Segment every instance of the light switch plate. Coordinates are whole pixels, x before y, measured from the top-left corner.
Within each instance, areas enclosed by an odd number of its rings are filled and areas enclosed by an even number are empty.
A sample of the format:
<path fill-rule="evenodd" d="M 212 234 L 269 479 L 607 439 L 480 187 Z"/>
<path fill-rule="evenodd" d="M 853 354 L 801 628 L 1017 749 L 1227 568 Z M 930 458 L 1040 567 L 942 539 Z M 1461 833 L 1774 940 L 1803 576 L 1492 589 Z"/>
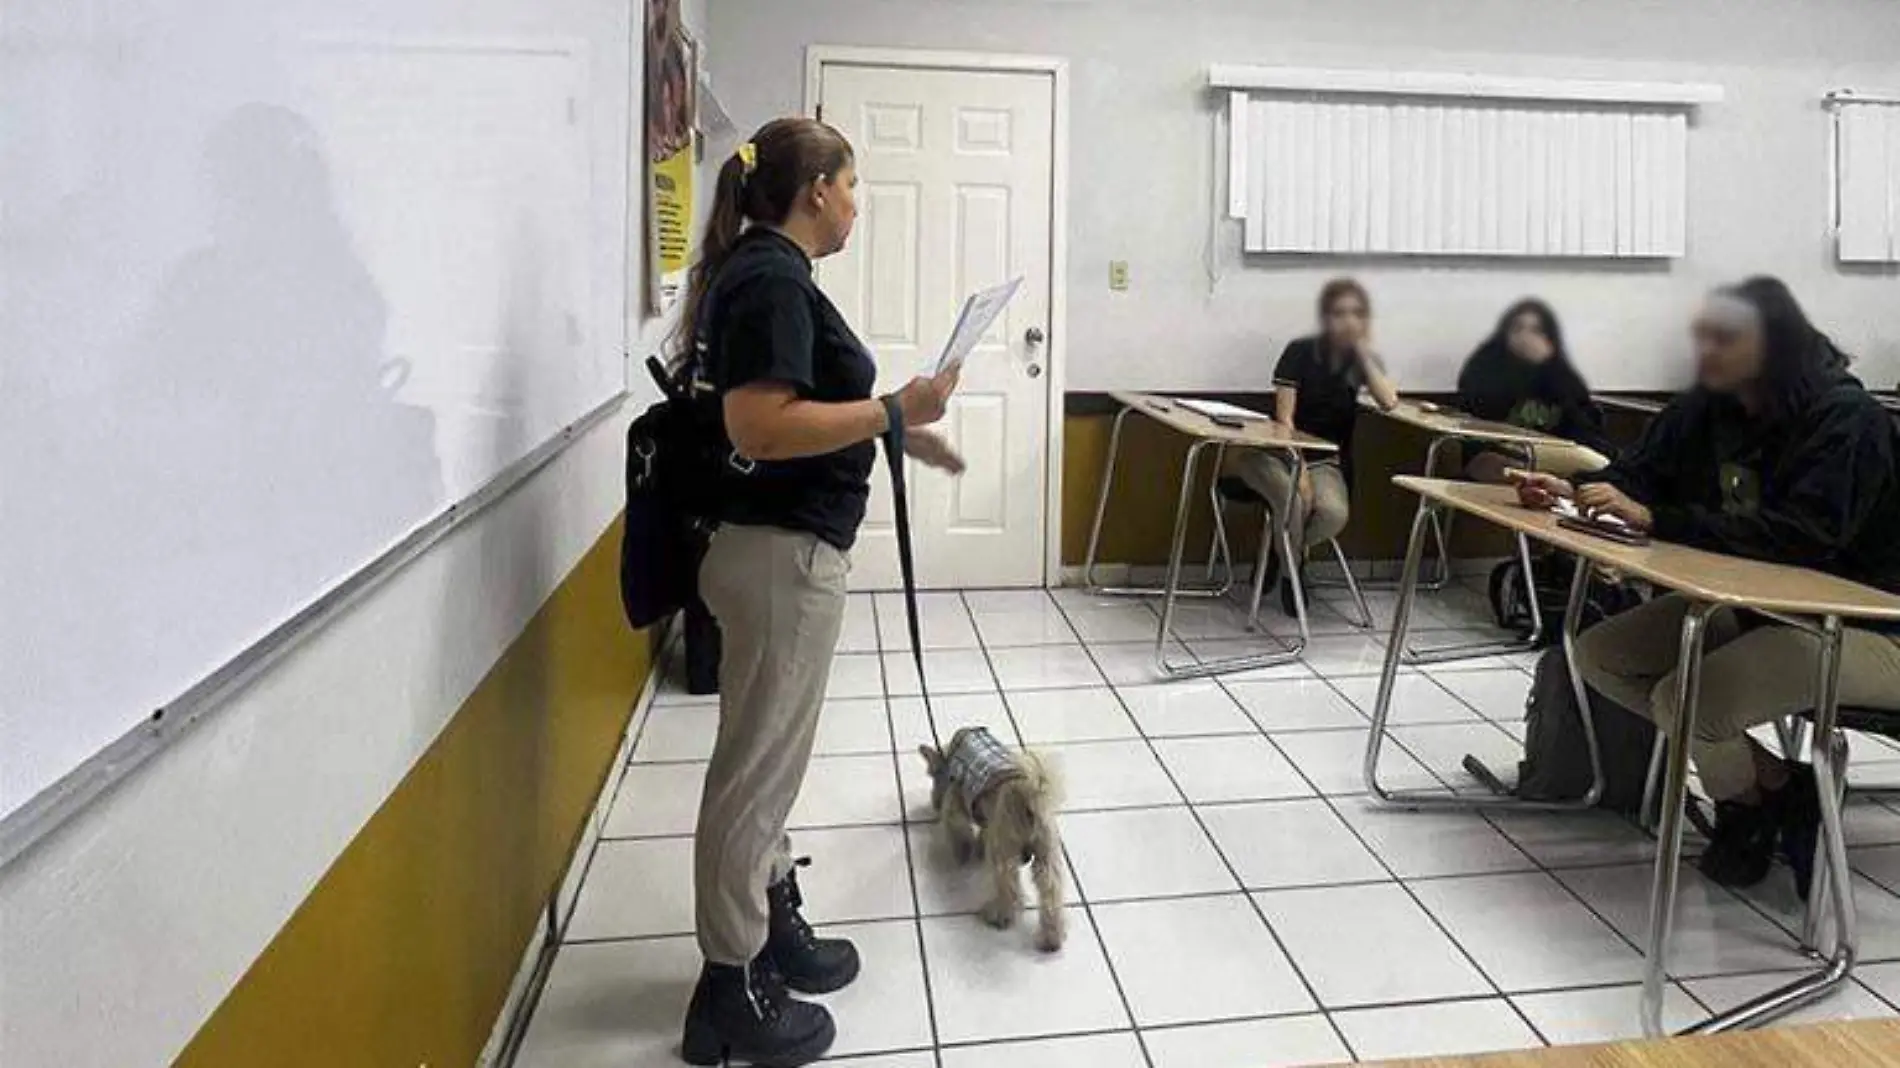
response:
<path fill-rule="evenodd" d="M 1129 271 L 1129 265 L 1127 261 L 1112 261 L 1109 265 L 1109 289 L 1119 292 L 1128 290 L 1130 282 Z"/>

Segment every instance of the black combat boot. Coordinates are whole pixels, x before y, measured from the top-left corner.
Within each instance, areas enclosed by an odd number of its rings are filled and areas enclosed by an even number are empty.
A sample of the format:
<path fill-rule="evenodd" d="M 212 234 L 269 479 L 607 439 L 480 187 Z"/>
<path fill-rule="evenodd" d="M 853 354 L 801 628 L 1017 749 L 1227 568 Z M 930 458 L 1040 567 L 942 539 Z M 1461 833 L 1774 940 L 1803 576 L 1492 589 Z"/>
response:
<path fill-rule="evenodd" d="M 1790 781 L 1779 790 L 1766 793 L 1765 807 L 1774 814 L 1780 827 L 1782 853 L 1794 875 L 1799 899 L 1806 903 L 1810 896 L 1820 838 L 1822 815 L 1815 773 L 1809 765 L 1790 764 Z"/>
<path fill-rule="evenodd" d="M 835 1024 L 825 1007 L 792 999 L 774 969 L 763 958 L 746 967 L 705 964 L 685 1020 L 681 1057 L 689 1064 L 711 1068 L 736 1063 L 768 1068 L 801 1068 L 823 1057 L 835 1040 Z"/>
<path fill-rule="evenodd" d="M 810 858 L 800 858 L 784 879 L 768 886 L 769 934 L 763 957 L 775 967 L 791 990 L 810 995 L 828 994 L 844 988 L 856 979 L 860 970 L 860 957 L 851 942 L 840 939 L 819 939 L 801 915 L 803 900 L 796 878 L 796 869 L 810 865 Z"/>
<path fill-rule="evenodd" d="M 1281 576 L 1280 585 L 1281 609 L 1288 618 L 1298 619 L 1298 609 L 1293 578 L 1291 574 L 1286 574 Z M 1303 592 L 1310 588 L 1305 585 L 1305 572 L 1302 566 L 1300 573 L 1301 587 Z"/>

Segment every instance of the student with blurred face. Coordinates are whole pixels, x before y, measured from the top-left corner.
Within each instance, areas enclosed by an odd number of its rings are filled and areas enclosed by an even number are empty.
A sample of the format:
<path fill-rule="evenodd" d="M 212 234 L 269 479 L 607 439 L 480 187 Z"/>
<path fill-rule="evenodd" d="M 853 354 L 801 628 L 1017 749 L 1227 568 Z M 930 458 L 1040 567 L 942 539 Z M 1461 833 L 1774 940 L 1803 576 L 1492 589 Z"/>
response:
<path fill-rule="evenodd" d="M 1459 407 L 1473 416 L 1540 432 L 1575 443 L 1569 447 L 1539 447 L 1535 452 L 1535 469 L 1562 476 L 1603 469 L 1614 450 L 1604 431 L 1603 417 L 1591 398 L 1589 388 L 1571 363 L 1555 312 L 1541 300 L 1526 299 L 1508 308 L 1494 332 L 1469 356 L 1459 377 Z M 1506 467 L 1525 467 L 1527 456 L 1497 447 L 1477 449 L 1466 465 L 1467 476 L 1475 481 L 1502 483 Z"/>
<path fill-rule="evenodd" d="M 1809 321 L 1785 285 L 1773 278 L 1756 278 L 1712 294 L 1694 322 L 1697 384 L 1660 414 L 1636 447 L 1600 473 L 1567 481 L 1548 474 L 1513 475 L 1525 504 L 1541 508 L 1564 496 L 1591 513 L 1612 515 L 1661 539 L 1723 553 L 1814 569 L 1900 593 L 1900 444 L 1894 420 L 1847 370 L 1848 359 Z M 1703 872 L 1724 885 L 1747 886 L 1765 879 L 1777 847 L 1784 851 L 1806 896 L 1819 817 L 1811 770 L 1776 757 L 1749 739 L 1748 729 L 1812 709 L 1816 643 L 1807 633 L 1750 613 L 1720 612 L 1710 618 L 1693 752 L 1704 788 L 1719 804 L 1714 838 L 1699 862 Z M 1679 632 L 1689 603 L 1674 594 L 1603 622 L 1580 636 L 1579 664 L 1590 685 L 1626 707 L 1644 711 L 1666 730 L 1674 723 Z M 1841 703 L 1900 712 L 1900 626 L 1848 627 L 1840 654 Z"/>
<path fill-rule="evenodd" d="M 1350 518 L 1350 455 L 1361 389 L 1367 389 L 1382 409 L 1395 408 L 1399 398 L 1370 342 L 1371 305 L 1366 290 L 1355 280 L 1344 278 L 1327 283 L 1319 296 L 1320 333 L 1290 342 L 1274 371 L 1276 421 L 1339 446 L 1338 458 L 1309 464 L 1300 484 L 1291 514 L 1286 514 L 1285 502 L 1294 477 L 1293 465 L 1282 455 L 1251 451 L 1236 460 L 1236 471 L 1273 509 L 1277 532 L 1287 530 L 1297 553 L 1338 536 Z M 1292 613 L 1291 583 L 1282 586 L 1282 604 Z M 1278 540 L 1272 550 L 1262 550 L 1263 561 L 1278 548 Z M 1298 561 L 1282 561 L 1288 566 L 1298 566 Z"/>

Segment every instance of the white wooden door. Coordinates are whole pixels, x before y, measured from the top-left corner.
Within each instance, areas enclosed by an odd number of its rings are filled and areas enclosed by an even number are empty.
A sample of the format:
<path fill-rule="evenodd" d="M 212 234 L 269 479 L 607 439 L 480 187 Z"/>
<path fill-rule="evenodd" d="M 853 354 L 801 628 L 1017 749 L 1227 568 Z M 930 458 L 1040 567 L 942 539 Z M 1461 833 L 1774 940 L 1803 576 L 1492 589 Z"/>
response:
<path fill-rule="evenodd" d="M 1044 582 L 1050 393 L 1047 361 L 1051 283 L 1054 80 L 1051 74 L 833 65 L 821 68 L 822 117 L 850 137 L 858 157 L 860 220 L 847 250 L 822 262 L 819 281 L 878 358 L 880 393 L 932 368 L 966 295 L 1021 274 L 1027 279 L 1021 292 L 966 364 L 960 391 L 940 428 L 968 459 L 968 471 L 957 479 L 910 464 L 911 516 L 920 585 L 938 588 L 1033 586 Z M 888 589 L 900 586 L 888 476 L 880 459 L 867 520 L 855 554 L 853 586 L 860 589 Z"/>

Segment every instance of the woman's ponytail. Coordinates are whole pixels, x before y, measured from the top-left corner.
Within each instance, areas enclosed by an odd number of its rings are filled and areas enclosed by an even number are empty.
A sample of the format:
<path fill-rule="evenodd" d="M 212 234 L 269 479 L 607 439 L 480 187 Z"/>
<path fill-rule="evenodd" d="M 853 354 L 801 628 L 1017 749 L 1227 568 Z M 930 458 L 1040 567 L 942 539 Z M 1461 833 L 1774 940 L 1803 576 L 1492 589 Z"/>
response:
<path fill-rule="evenodd" d="M 677 367 L 687 358 L 692 347 L 700 309 L 712 280 L 731 253 L 743 231 L 745 220 L 745 188 L 748 163 L 736 152 L 727 158 L 716 177 L 711 211 L 701 238 L 699 258 L 689 272 L 687 297 L 671 337 L 671 365 Z"/>
<path fill-rule="evenodd" d="M 775 225 L 785 222 L 800 191 L 823 176 L 834 175 L 853 158 L 850 145 L 839 132 L 813 119 L 785 118 L 766 124 L 724 161 L 715 182 L 711 211 L 699 247 L 699 258 L 689 273 L 687 298 L 671 337 L 671 366 L 678 367 L 691 353 L 703 303 L 715 277 L 731 256 L 748 222 Z"/>

